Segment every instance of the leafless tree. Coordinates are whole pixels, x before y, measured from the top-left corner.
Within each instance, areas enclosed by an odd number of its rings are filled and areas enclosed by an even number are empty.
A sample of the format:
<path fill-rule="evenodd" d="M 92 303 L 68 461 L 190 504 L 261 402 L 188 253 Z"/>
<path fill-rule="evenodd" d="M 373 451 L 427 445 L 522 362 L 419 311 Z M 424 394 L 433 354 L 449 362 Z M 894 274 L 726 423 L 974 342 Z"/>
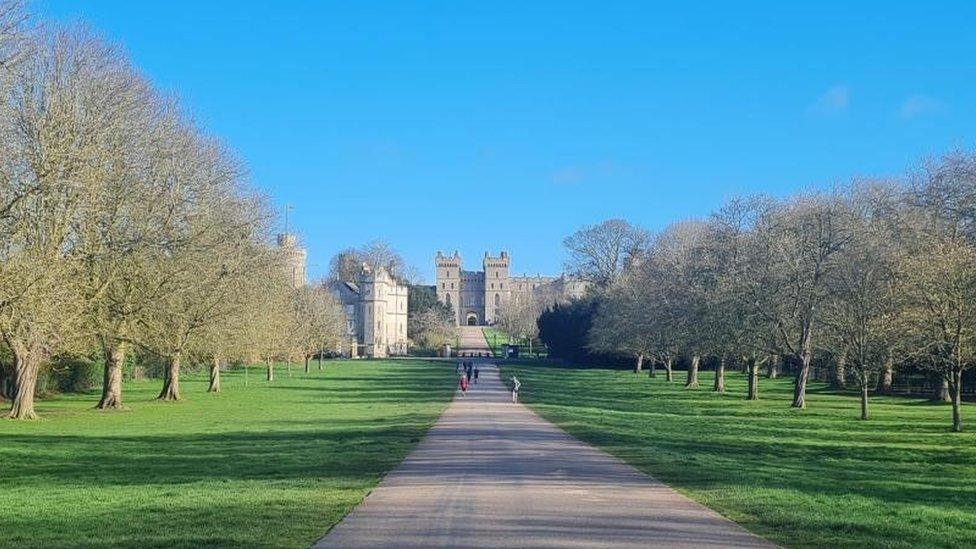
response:
<path fill-rule="evenodd" d="M 368 265 L 374 270 L 381 268 L 385 269 L 391 276 L 402 282 L 407 282 L 416 278 L 416 274 L 399 253 L 388 242 L 381 240 L 375 240 L 358 247 L 349 248 L 338 253 L 331 259 L 329 277 L 332 281 L 345 282 L 356 282 L 364 264 Z"/>
<path fill-rule="evenodd" d="M 563 243 L 569 255 L 565 267 L 570 274 L 591 282 L 600 288 L 609 287 L 623 271 L 627 263 L 638 258 L 644 253 L 650 237 L 647 232 L 621 219 L 610 219 L 599 224 L 583 228 L 564 239 Z"/>
<path fill-rule="evenodd" d="M 823 305 L 823 316 L 826 342 L 834 341 L 836 350 L 844 359 L 842 371 L 853 378 L 859 387 L 861 398 L 861 419 L 869 419 L 868 397 L 871 379 L 893 360 L 892 354 L 901 337 L 899 329 L 899 317 L 903 310 L 903 290 L 898 270 L 899 250 L 894 230 L 899 217 L 897 210 L 901 199 L 901 188 L 884 183 L 858 183 L 851 192 L 848 225 L 851 231 L 851 238 L 848 244 L 839 254 L 839 261 L 828 278 L 828 298 Z"/>
<path fill-rule="evenodd" d="M 912 199 L 916 214 L 904 229 L 913 232 L 911 239 L 902 239 L 915 244 L 905 252 L 902 271 L 909 281 L 905 289 L 910 302 L 906 312 L 913 328 L 912 335 L 918 344 L 918 353 L 930 367 L 940 375 L 949 387 L 953 411 L 952 430 L 962 431 L 961 398 L 963 372 L 976 361 L 976 241 L 976 156 L 955 152 L 941 161 L 928 164 L 914 177 Z"/>
<path fill-rule="evenodd" d="M 312 357 L 326 348 L 333 349 L 339 344 L 345 328 L 345 315 L 341 305 L 334 295 L 325 290 L 322 286 L 306 286 L 295 290 L 293 294 L 293 312 L 295 316 L 293 337 L 297 348 L 304 360 L 305 373 L 309 373 L 309 362 Z"/>
<path fill-rule="evenodd" d="M 41 363 L 81 334 L 84 303 L 78 283 L 85 273 L 79 255 L 79 229 L 90 212 L 94 186 L 106 175 L 105 152 L 116 150 L 121 106 L 115 94 L 119 92 L 113 59 L 99 43 L 81 31 L 60 29 L 35 35 L 31 43 L 32 53 L 14 75 L 9 95 L 9 115 L 1 118 L 4 153 L 0 159 L 0 298 L 0 333 L 14 354 L 16 392 L 10 415 L 18 419 L 34 418 L 34 390 Z"/>

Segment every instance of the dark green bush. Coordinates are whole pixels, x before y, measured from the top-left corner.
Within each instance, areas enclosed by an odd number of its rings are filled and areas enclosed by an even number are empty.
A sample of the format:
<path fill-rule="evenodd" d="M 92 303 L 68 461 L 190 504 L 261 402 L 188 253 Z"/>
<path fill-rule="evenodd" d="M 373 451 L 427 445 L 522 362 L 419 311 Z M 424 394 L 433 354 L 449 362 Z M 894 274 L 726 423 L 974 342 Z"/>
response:
<path fill-rule="evenodd" d="M 42 369 L 47 372 L 42 389 L 41 376 L 38 381 L 38 392 L 42 394 L 54 391 L 65 392 L 87 392 L 101 385 L 102 364 L 87 357 L 69 356 L 59 356 L 52 360 L 49 368 Z M 46 373 L 42 372 L 42 378 Z"/>

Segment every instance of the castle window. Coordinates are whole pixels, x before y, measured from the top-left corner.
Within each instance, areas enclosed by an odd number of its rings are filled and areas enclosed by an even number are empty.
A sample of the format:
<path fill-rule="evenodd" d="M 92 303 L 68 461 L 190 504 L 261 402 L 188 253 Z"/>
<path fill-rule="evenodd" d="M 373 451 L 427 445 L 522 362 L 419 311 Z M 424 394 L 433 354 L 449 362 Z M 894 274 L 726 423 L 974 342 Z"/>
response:
<path fill-rule="evenodd" d="M 450 288 L 453 289 L 454 289 L 454 284 L 452 281 L 450 284 Z"/>
<path fill-rule="evenodd" d="M 503 289 L 503 283 L 499 283 L 499 288 L 502 289 Z"/>
<path fill-rule="evenodd" d="M 452 305 L 452 301 L 451 294 L 446 294 L 446 298 L 445 301 L 448 306 L 450 306 Z"/>
<path fill-rule="evenodd" d="M 501 304 L 500 295 L 501 294 L 496 293 L 494 297 L 494 303 L 496 307 L 500 305 Z"/>
<path fill-rule="evenodd" d="M 491 283 L 491 289 L 494 289 L 495 286 L 494 283 Z"/>
<path fill-rule="evenodd" d="M 446 283 L 442 282 L 441 287 L 442 285 L 442 289 L 445 289 L 446 287 Z"/>

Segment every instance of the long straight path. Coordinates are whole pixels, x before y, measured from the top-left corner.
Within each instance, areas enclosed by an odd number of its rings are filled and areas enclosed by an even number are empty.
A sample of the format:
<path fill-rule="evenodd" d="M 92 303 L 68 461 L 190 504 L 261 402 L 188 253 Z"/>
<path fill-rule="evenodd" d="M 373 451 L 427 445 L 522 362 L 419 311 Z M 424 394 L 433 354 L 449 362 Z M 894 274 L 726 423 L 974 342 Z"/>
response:
<path fill-rule="evenodd" d="M 521 405 L 513 405 L 494 365 L 481 364 L 481 380 L 464 397 L 459 394 L 416 449 L 350 514 L 317 543 L 315 547 L 367 548 L 384 547 L 413 548 L 445 547 L 472 548 L 563 547 L 580 548 L 631 547 L 773 547 L 769 543 L 710 510 L 694 502 L 625 463 L 574 438 Z"/>

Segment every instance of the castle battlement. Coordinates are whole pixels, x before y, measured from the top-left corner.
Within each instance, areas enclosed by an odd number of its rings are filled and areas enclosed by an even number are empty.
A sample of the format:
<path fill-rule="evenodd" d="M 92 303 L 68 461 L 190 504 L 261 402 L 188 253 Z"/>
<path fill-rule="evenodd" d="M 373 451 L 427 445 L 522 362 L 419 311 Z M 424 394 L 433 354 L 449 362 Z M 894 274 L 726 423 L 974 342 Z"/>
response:
<path fill-rule="evenodd" d="M 511 260 L 507 251 L 500 251 L 496 257 L 485 251 L 481 271 L 463 271 L 461 258 L 457 250 L 449 257 L 438 251 L 435 257 L 436 273 L 436 292 L 439 301 L 453 307 L 457 325 L 492 325 L 509 303 L 555 295 L 564 295 L 563 284 L 555 284 L 560 278 L 543 276 L 529 277 L 511 277 L 510 272 Z"/>

